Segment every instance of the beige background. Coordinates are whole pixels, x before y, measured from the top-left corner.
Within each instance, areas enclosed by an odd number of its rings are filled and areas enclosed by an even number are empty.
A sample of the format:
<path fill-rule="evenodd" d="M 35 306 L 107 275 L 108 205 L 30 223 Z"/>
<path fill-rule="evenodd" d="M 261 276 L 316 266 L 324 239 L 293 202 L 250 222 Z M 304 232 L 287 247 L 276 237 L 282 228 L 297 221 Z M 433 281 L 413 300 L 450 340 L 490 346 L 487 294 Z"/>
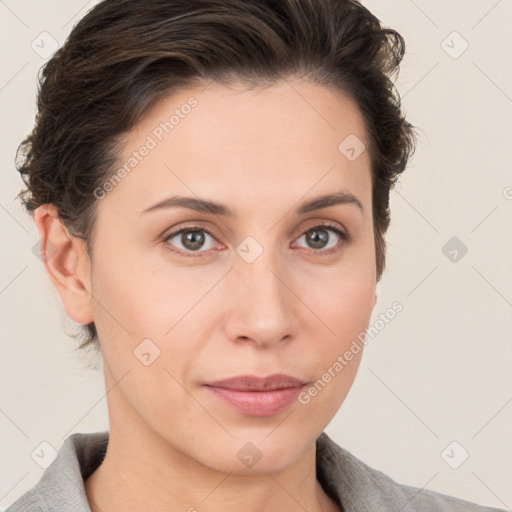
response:
<path fill-rule="evenodd" d="M 472 501 L 508 509 L 512 508 L 512 271 L 512 176 L 510 158 L 512 127 L 512 0 L 375 0 L 363 2 L 385 23 L 405 35 L 408 50 L 398 82 L 409 120 L 422 129 L 417 153 L 392 197 L 393 220 L 390 232 L 387 270 L 378 288 L 379 299 L 374 312 L 374 320 L 398 299 L 405 309 L 368 344 L 359 374 L 347 400 L 327 429 L 327 434 L 358 457 L 401 482 L 458 496 Z M 85 354 L 74 353 L 74 341 L 63 332 L 63 310 L 40 261 L 32 251 L 39 238 L 31 219 L 14 199 L 22 184 L 13 164 L 16 147 L 31 128 L 35 111 L 36 73 L 45 60 L 30 47 L 34 39 L 52 37 L 61 45 L 76 21 L 95 3 L 72 0 L 46 1 L 4 0 L 0 2 L 2 63 L 0 74 L 2 187 L 0 193 L 2 263 L 0 277 L 0 299 L 2 315 L 2 356 L 0 360 L 0 509 L 7 506 L 38 481 L 43 471 L 30 455 L 44 441 L 58 450 L 64 438 L 73 433 L 108 429 L 104 384 L 100 372 L 88 368 Z M 441 249 L 454 236 L 469 249 L 456 263 L 450 260 Z M 462 455 L 466 450 L 470 457 L 457 469 L 450 468 Z M 452 441 L 458 442 L 444 460 L 441 454 Z"/>

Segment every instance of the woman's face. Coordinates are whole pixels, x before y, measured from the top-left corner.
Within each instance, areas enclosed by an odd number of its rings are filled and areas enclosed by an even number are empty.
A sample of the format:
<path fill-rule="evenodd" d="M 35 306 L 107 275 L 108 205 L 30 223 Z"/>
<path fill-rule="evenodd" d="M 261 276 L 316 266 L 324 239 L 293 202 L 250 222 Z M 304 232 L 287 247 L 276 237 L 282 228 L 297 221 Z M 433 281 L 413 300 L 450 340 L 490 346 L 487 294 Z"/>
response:
<path fill-rule="evenodd" d="M 91 305 L 104 359 L 108 394 L 111 434 L 154 436 L 165 450 L 177 452 L 218 470 L 263 472 L 280 470 L 299 458 L 325 428 L 344 400 L 355 377 L 362 352 L 353 349 L 350 363 L 343 356 L 367 325 L 375 302 L 376 271 L 372 216 L 370 163 L 363 121 L 355 105 L 340 94 L 315 84 L 291 80 L 251 91 L 240 85 L 229 87 L 218 85 L 181 91 L 154 105 L 141 122 L 125 137 L 117 181 L 96 192 L 98 210 L 90 281 Z M 237 376 L 266 377 L 282 373 L 306 383 L 302 389 L 268 392 L 221 391 L 207 384 Z M 346 198 L 321 205 L 313 200 L 328 194 Z M 262 458 L 251 466 L 243 461 L 244 450 Z M 178 197 L 189 199 L 180 206 L 164 203 Z M 212 207 L 202 201 L 224 205 Z"/>

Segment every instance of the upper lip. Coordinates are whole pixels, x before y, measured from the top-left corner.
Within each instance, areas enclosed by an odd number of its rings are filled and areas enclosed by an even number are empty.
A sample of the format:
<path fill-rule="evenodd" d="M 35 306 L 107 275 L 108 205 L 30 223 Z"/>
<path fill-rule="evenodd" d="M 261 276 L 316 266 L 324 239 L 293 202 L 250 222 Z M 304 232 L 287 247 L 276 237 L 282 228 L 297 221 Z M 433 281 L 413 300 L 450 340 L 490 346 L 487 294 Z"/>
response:
<path fill-rule="evenodd" d="M 282 374 L 277 374 L 266 377 L 260 377 L 249 375 L 238 376 L 205 384 L 208 386 L 245 391 L 264 391 L 287 388 L 294 387 L 299 387 L 304 386 L 305 382 L 290 376 Z"/>

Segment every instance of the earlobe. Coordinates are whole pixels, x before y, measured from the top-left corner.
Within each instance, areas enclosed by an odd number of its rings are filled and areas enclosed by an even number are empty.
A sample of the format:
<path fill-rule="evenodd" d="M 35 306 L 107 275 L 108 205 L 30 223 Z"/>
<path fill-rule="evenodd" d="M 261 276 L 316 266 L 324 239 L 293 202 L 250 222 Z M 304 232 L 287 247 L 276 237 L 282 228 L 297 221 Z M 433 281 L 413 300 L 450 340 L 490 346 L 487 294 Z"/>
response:
<path fill-rule="evenodd" d="M 51 204 L 45 204 L 38 207 L 34 212 L 34 218 L 41 240 L 40 247 L 41 259 L 52 282 L 59 294 L 68 316 L 77 323 L 85 325 L 93 321 L 90 287 L 90 264 L 84 241 L 69 234 L 66 228 L 59 218 L 57 208 Z"/>

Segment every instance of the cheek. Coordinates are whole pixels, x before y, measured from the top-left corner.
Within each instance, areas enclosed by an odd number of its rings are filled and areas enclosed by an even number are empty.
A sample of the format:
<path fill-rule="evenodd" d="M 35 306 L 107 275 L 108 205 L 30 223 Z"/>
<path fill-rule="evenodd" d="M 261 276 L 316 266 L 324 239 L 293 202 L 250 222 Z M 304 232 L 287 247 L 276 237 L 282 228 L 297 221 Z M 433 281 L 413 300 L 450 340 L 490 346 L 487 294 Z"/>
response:
<path fill-rule="evenodd" d="M 94 320 L 99 332 L 103 329 L 106 339 L 130 336 L 134 342 L 146 338 L 162 338 L 200 298 L 201 290 L 187 282 L 186 274 L 176 268 L 172 276 L 166 274 L 159 268 L 143 257 L 134 253 L 130 255 L 116 255 L 115 248 L 104 249 L 110 258 L 99 258 L 94 266 L 92 276 L 92 291 L 94 298 Z"/>
<path fill-rule="evenodd" d="M 343 338 L 346 340 L 348 334 L 352 337 L 357 335 L 360 331 L 365 329 L 368 325 L 375 301 L 375 281 L 364 279 L 347 279 L 336 288 L 331 290 L 331 298 L 326 303 L 329 308 L 329 316 L 332 320 L 334 326 L 333 331 L 344 334 Z"/>
<path fill-rule="evenodd" d="M 356 374 L 363 351 L 364 333 L 369 323 L 374 304 L 375 289 L 372 285 L 362 286 L 348 286 L 346 282 L 344 286 L 340 286 L 331 289 L 324 299 L 324 310 L 319 312 L 319 316 L 329 328 L 326 335 L 316 347 L 320 348 L 318 358 L 320 364 L 317 370 L 317 374 L 321 374 L 329 370 L 337 375 L 336 379 L 338 391 L 348 390 Z M 343 369 L 338 365 L 341 359 Z"/>
<path fill-rule="evenodd" d="M 94 320 L 101 343 L 102 353 L 112 385 L 116 384 L 116 399 L 121 403 L 127 402 L 147 420 L 165 425 L 169 420 L 163 421 L 166 413 L 159 407 L 163 403 L 169 404 L 170 408 L 179 406 L 185 412 L 194 408 L 194 403 L 189 403 L 182 387 L 177 383 L 182 382 L 192 363 L 199 346 L 188 341 L 196 337 L 185 329 L 191 324 L 186 313 L 198 298 L 198 293 L 192 292 L 183 279 L 163 280 L 160 274 L 151 265 L 137 266 L 127 257 L 116 260 L 100 260 L 94 268 L 92 279 L 94 299 Z"/>
<path fill-rule="evenodd" d="M 325 418 L 328 422 L 336 413 L 348 394 L 356 376 L 364 349 L 364 333 L 369 323 L 375 300 L 375 281 L 352 274 L 351 278 L 347 277 L 331 284 L 326 290 L 318 304 L 316 313 L 329 328 L 323 329 L 326 334 L 322 336 L 316 336 L 318 340 L 310 359 L 316 381 L 299 396 L 299 402 L 308 408 L 308 417 L 305 421 L 314 425 L 314 418 Z M 315 335 L 310 326 L 308 338 L 313 339 Z"/>
<path fill-rule="evenodd" d="M 375 303 L 375 260 L 368 246 L 368 250 L 355 253 L 353 258 L 347 258 L 345 264 L 341 265 L 326 279 L 322 279 L 321 286 L 304 287 L 304 302 L 309 301 L 315 314 L 322 322 L 317 321 L 304 327 L 308 339 L 318 339 L 311 358 L 316 382 L 304 395 L 303 403 L 309 405 L 312 415 L 334 415 L 346 397 L 356 376 L 364 349 L 364 333 L 368 326 Z"/>
<path fill-rule="evenodd" d="M 304 281 L 301 286 L 303 291 L 301 296 L 318 318 L 322 320 L 326 326 L 325 337 L 331 342 L 327 344 L 334 349 L 340 349 L 367 328 L 375 303 L 376 281 L 374 257 L 366 252 L 354 254 L 354 258 L 349 258 L 342 264 L 316 279 L 311 281 L 314 285 Z"/>
<path fill-rule="evenodd" d="M 195 271 L 194 277 L 186 268 L 175 268 L 171 271 L 158 263 L 152 264 L 133 253 L 131 257 L 115 258 L 112 246 L 112 259 L 99 259 L 92 274 L 92 283 L 94 299 L 94 320 L 104 355 L 112 366 L 113 375 L 117 380 L 128 370 L 133 371 L 131 378 L 142 370 L 141 383 L 147 377 L 155 380 L 158 367 L 168 368 L 180 381 L 193 361 L 195 355 L 200 349 L 207 316 L 200 314 L 203 309 L 202 299 L 217 280 L 217 276 Z M 146 368 L 137 357 L 147 353 L 152 363 Z M 170 377 L 162 371 L 157 376 L 168 384 Z M 153 380 L 147 383 L 149 388 L 161 385 Z"/>

